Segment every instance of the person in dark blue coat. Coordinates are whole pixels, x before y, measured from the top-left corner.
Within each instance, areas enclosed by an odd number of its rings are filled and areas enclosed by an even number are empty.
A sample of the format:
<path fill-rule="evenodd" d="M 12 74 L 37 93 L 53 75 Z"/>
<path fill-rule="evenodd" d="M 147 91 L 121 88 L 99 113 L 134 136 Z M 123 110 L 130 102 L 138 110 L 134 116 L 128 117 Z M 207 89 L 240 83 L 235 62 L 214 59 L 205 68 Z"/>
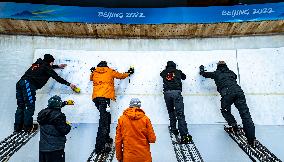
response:
<path fill-rule="evenodd" d="M 200 73 L 203 77 L 208 78 L 214 79 L 217 89 L 221 96 L 221 112 L 226 121 L 227 121 L 228 125 L 232 126 L 232 131 L 237 133 L 238 129 L 237 122 L 231 112 L 231 106 L 233 103 L 238 110 L 242 120 L 244 131 L 248 141 L 248 144 L 253 145 L 254 145 L 255 137 L 255 127 L 250 114 L 249 109 L 246 103 L 246 99 L 243 91 L 239 85 L 238 85 L 236 80 L 237 76 L 234 72 L 229 69 L 224 61 L 219 61 L 217 67 L 216 71 L 212 72 L 205 72 L 204 67 L 202 64 L 200 67 Z"/>
<path fill-rule="evenodd" d="M 16 84 L 16 97 L 18 106 L 15 115 L 14 131 L 19 132 L 24 129 L 27 133 L 28 132 L 32 131 L 33 127 L 33 117 L 35 109 L 36 94 L 36 90 L 40 89 L 46 84 L 50 77 L 54 78 L 58 82 L 67 86 L 70 86 L 73 90 L 78 87 L 68 82 L 64 79 L 59 76 L 54 70 L 54 69 L 58 68 L 63 69 L 67 64 L 53 65 L 55 59 L 49 54 L 45 54 L 43 59 L 40 58 L 34 63 L 30 67 Z"/>
<path fill-rule="evenodd" d="M 61 98 L 60 97 L 55 95 L 48 100 L 48 107 L 40 111 L 38 114 L 37 120 L 40 126 L 40 130 L 39 153 L 39 162 L 65 162 L 65 152 L 64 152 L 66 140 L 66 135 L 70 132 L 71 128 L 70 124 L 66 121 L 66 117 L 64 113 L 61 112 L 61 108 L 66 105 L 68 105 L 67 101 L 62 102 Z"/>

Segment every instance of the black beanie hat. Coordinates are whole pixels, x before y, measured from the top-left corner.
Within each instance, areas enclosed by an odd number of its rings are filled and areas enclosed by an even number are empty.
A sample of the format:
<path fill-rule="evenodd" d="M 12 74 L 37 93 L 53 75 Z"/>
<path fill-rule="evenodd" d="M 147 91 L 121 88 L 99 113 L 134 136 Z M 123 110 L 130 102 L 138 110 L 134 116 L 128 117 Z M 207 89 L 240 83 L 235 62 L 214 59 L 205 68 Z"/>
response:
<path fill-rule="evenodd" d="M 172 61 L 168 61 L 167 64 L 167 66 L 165 67 L 170 68 L 168 67 L 176 68 L 176 64 Z"/>
<path fill-rule="evenodd" d="M 62 106 L 62 101 L 60 97 L 56 95 L 52 97 L 48 100 L 48 107 L 51 108 L 56 108 L 60 109 Z"/>
<path fill-rule="evenodd" d="M 46 61 L 44 62 L 49 63 L 54 62 L 55 59 L 54 58 L 51 54 L 45 54 L 44 57 L 43 61 Z"/>
<path fill-rule="evenodd" d="M 102 61 L 96 66 L 99 67 L 107 67 L 107 62 L 106 61 Z"/>

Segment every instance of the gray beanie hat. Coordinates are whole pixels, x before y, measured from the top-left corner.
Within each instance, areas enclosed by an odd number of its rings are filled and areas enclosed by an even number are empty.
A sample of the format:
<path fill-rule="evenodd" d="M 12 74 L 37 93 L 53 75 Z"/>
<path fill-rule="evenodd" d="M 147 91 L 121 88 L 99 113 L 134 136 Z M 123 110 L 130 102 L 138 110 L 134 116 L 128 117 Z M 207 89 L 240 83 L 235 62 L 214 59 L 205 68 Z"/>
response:
<path fill-rule="evenodd" d="M 141 101 L 137 98 L 132 98 L 130 102 L 130 107 L 136 107 L 140 108 L 141 106 Z"/>
<path fill-rule="evenodd" d="M 52 97 L 48 100 L 48 107 L 51 108 L 59 108 L 59 110 L 62 106 L 62 101 L 60 97 L 56 95 Z"/>

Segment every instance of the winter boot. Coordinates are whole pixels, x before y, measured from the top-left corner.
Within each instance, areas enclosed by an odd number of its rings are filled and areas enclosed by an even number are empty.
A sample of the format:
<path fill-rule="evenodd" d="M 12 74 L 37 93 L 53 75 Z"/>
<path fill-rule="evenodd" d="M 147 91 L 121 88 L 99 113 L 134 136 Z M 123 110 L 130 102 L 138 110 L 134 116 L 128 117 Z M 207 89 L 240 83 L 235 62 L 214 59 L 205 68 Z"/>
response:
<path fill-rule="evenodd" d="M 189 134 L 185 135 L 181 137 L 181 142 L 179 143 L 184 144 L 188 144 L 192 142 L 192 136 Z"/>
<path fill-rule="evenodd" d="M 24 126 L 24 131 L 27 133 L 31 133 L 33 129 L 33 126 Z"/>
<path fill-rule="evenodd" d="M 248 145 L 252 146 L 250 147 L 255 147 L 256 143 L 255 138 L 250 138 L 246 139 L 248 140 Z"/>
<path fill-rule="evenodd" d="M 22 131 L 23 127 L 23 124 L 14 124 L 14 132 L 18 133 Z"/>
<path fill-rule="evenodd" d="M 36 124 L 31 125 L 33 126 L 24 126 L 24 131 L 27 133 L 31 133 L 35 132 L 38 128 L 38 125 Z"/>
<path fill-rule="evenodd" d="M 235 134 L 238 134 L 240 130 L 238 126 L 236 125 L 231 127 L 231 132 Z"/>
<path fill-rule="evenodd" d="M 111 151 L 111 147 L 105 147 L 103 151 L 105 153 L 109 153 Z"/>
<path fill-rule="evenodd" d="M 104 153 L 104 150 L 103 149 L 95 148 L 95 154 L 100 154 Z"/>

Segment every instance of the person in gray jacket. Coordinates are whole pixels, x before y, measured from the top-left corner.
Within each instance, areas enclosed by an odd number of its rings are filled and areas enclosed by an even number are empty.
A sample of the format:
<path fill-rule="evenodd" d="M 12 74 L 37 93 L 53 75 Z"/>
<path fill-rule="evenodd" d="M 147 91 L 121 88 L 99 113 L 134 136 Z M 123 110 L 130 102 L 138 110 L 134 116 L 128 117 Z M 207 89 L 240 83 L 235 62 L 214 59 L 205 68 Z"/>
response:
<path fill-rule="evenodd" d="M 62 102 L 61 98 L 59 96 L 55 95 L 48 100 L 48 107 L 40 111 L 38 115 L 37 120 L 40 126 L 40 130 L 39 153 L 39 162 L 65 162 L 65 154 L 64 150 L 66 141 L 66 135 L 70 132 L 71 128 L 70 124 L 66 121 L 66 117 L 64 113 L 61 112 L 61 108 L 66 105 L 71 105 L 73 104 L 71 100 Z"/>

